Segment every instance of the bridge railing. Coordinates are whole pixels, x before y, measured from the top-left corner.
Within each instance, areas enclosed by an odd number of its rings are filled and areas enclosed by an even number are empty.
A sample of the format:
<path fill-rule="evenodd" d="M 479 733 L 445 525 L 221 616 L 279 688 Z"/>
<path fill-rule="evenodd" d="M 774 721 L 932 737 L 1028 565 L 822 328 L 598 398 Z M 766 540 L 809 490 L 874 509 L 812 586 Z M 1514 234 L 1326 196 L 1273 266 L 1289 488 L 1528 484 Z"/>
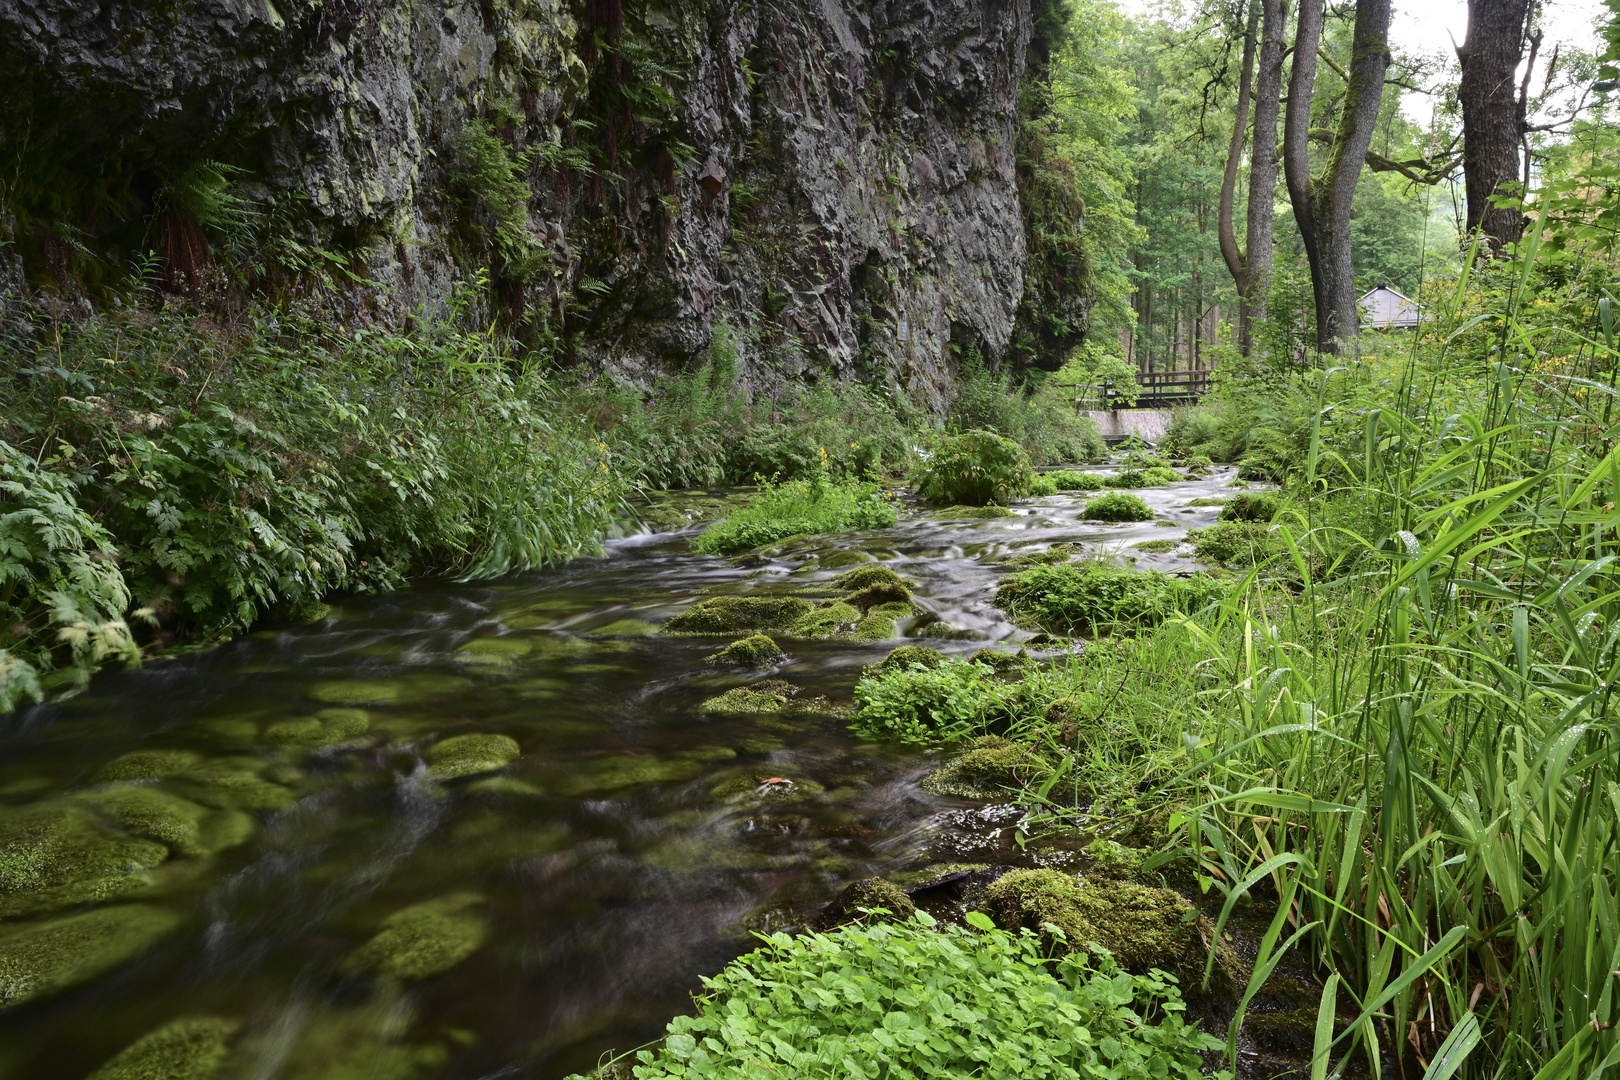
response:
<path fill-rule="evenodd" d="M 1195 402 L 1208 391 L 1212 372 L 1208 370 L 1179 370 L 1175 371 L 1137 372 L 1136 377 L 1138 387 L 1135 408 L 1157 408 Z M 1124 396 L 1112 386 L 1100 386 L 1080 384 L 1055 384 L 1061 387 L 1088 392 L 1076 399 L 1076 408 L 1084 400 L 1096 401 L 1101 407 L 1111 409 L 1127 407 Z"/>

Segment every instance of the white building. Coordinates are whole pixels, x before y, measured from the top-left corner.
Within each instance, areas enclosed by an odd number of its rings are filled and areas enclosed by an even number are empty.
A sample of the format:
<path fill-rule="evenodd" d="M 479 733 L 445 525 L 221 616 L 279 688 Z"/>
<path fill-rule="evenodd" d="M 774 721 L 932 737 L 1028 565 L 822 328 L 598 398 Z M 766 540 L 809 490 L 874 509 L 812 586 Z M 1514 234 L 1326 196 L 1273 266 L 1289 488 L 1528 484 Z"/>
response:
<path fill-rule="evenodd" d="M 1387 329 L 1415 327 L 1423 320 L 1418 302 L 1385 285 L 1381 284 L 1361 297 L 1358 302 L 1363 314 L 1361 329 Z"/>

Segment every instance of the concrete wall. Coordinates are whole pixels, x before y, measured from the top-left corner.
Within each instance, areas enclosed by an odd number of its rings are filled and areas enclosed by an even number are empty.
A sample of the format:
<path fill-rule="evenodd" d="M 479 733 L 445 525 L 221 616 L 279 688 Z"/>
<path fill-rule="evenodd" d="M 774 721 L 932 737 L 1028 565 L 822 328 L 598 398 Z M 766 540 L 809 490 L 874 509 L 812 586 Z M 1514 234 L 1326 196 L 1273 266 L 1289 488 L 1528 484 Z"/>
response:
<path fill-rule="evenodd" d="M 1144 441 L 1155 444 L 1161 441 L 1167 432 L 1172 413 L 1168 410 L 1138 409 L 1123 409 L 1119 410 L 1090 410 L 1085 413 L 1098 427 L 1105 441 L 1112 443 L 1134 436 Z"/>

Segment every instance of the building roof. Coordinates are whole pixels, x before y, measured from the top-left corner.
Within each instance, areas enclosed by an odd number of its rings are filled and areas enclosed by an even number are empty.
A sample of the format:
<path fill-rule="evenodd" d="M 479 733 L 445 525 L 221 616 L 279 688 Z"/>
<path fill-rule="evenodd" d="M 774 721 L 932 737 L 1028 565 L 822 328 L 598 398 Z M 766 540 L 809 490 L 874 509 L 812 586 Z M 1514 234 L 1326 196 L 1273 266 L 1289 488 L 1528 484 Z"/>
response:
<path fill-rule="evenodd" d="M 1422 321 L 1420 304 L 1384 283 L 1362 295 L 1358 302 L 1363 315 L 1362 329 L 1376 329 L 1414 327 Z"/>

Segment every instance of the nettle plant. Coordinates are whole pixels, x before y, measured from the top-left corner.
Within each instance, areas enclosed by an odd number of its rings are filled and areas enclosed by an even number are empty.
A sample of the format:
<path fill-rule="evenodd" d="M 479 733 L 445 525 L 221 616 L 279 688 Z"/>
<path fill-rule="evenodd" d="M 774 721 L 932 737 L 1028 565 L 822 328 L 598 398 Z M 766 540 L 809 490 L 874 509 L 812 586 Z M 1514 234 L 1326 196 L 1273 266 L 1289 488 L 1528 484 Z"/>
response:
<path fill-rule="evenodd" d="M 687 1077 L 739 1080 L 782 1076 L 833 1078 L 924 1076 L 939 1080 L 974 1077 L 1089 1078 L 1201 1078 L 1201 1053 L 1223 1045 L 1187 1022 L 1175 978 L 1158 971 L 1140 977 L 1122 972 L 1106 951 L 1074 953 L 1054 961 L 1043 956 L 1038 939 L 1026 930 L 1010 935 L 978 911 L 966 916 L 974 929 L 942 928 L 924 911 L 904 923 L 851 924 L 829 934 L 762 936 L 763 945 L 706 981 L 697 1015 L 674 1018 L 660 1047 L 639 1051 L 633 1073 L 640 1080 Z"/>

